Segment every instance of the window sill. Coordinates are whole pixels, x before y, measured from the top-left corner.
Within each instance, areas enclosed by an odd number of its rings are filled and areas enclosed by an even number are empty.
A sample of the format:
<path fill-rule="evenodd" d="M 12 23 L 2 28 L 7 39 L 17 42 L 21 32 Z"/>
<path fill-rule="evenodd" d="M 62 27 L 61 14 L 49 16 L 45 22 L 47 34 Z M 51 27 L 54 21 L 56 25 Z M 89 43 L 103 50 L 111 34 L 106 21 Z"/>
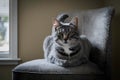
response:
<path fill-rule="evenodd" d="M 11 58 L 0 58 L 0 65 L 17 65 L 18 63 L 21 59 L 19 58 L 15 59 Z"/>

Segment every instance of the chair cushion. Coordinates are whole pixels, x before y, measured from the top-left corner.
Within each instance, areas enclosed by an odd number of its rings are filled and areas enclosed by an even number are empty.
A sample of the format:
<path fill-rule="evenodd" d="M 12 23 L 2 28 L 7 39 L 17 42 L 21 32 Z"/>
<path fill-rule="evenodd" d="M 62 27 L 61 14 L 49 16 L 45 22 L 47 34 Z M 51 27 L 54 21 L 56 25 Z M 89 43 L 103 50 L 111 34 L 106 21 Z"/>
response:
<path fill-rule="evenodd" d="M 44 59 L 37 59 L 35 60 L 29 61 L 21 64 L 14 68 L 13 71 L 14 72 L 30 73 L 34 73 L 45 74 L 102 74 L 102 72 L 100 72 L 100 71 L 96 65 L 90 62 L 89 62 L 86 64 L 80 65 L 82 66 L 72 67 L 64 67 L 58 66 L 54 64 L 48 62 Z"/>

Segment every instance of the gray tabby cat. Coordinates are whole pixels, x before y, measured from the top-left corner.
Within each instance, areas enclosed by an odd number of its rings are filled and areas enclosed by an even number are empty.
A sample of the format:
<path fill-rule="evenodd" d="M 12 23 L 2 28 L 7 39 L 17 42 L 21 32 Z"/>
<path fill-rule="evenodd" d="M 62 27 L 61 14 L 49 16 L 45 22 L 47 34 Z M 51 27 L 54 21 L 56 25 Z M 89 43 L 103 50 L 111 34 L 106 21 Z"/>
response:
<path fill-rule="evenodd" d="M 46 60 L 54 64 L 66 67 L 71 66 L 76 66 L 80 65 L 89 61 L 88 59 L 90 50 L 91 49 L 91 45 L 87 38 L 83 35 L 81 35 L 79 30 L 78 29 L 78 17 L 74 17 L 71 21 L 67 22 L 64 21 L 69 17 L 68 14 L 63 14 L 59 16 L 53 21 L 53 23 L 52 34 L 49 36 L 45 38 L 43 45 L 44 55 Z"/>

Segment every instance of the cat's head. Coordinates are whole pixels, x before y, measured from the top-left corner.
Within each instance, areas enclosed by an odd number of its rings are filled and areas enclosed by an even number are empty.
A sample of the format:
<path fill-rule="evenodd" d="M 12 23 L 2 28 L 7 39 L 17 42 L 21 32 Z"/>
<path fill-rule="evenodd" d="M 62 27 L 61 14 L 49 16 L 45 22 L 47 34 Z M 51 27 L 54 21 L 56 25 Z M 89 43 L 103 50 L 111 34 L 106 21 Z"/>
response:
<path fill-rule="evenodd" d="M 61 22 L 56 19 L 53 21 L 53 27 L 56 34 L 57 39 L 56 40 L 58 43 L 63 44 L 71 43 L 71 44 L 77 40 L 78 38 L 79 40 L 79 36 L 78 25 L 78 18 L 76 17 L 74 17 L 71 21 L 67 23 L 63 22 Z"/>

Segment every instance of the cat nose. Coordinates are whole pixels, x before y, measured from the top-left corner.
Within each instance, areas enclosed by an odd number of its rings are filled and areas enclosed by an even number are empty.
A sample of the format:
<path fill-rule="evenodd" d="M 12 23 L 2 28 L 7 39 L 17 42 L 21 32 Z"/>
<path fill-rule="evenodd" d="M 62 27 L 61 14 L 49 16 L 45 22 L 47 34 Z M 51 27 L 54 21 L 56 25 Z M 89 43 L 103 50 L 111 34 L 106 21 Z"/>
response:
<path fill-rule="evenodd" d="M 68 36 L 67 38 L 67 35 L 64 35 L 63 39 L 66 40 L 67 40 Z"/>
<path fill-rule="evenodd" d="M 67 35 L 64 35 L 63 40 L 64 38 L 64 43 L 67 43 L 68 38 Z"/>
<path fill-rule="evenodd" d="M 67 40 L 64 40 L 65 45 L 67 42 Z"/>
<path fill-rule="evenodd" d="M 64 39 L 64 43 L 67 43 L 67 39 Z"/>

